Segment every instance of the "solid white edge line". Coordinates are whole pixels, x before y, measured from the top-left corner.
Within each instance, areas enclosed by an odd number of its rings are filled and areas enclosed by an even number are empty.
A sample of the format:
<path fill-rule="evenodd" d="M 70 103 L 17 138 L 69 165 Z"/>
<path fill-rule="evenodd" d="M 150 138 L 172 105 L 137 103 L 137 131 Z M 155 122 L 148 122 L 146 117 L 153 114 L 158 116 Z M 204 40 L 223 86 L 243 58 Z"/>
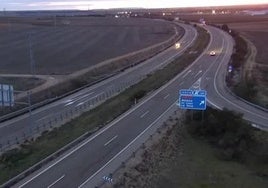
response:
<path fill-rule="evenodd" d="M 65 174 L 63 175 L 58 179 L 48 186 L 47 188 L 50 188 L 58 182 L 65 177 Z"/>
<path fill-rule="evenodd" d="M 82 93 L 77 96 L 76 96 L 72 98 L 71 97 L 71 101 L 76 102 L 80 100 L 89 96 L 90 95 L 94 94 L 96 92 L 92 91 L 94 92 L 86 93 Z"/>
<path fill-rule="evenodd" d="M 51 168 L 63 160 L 68 157 L 81 148 L 101 134 L 110 128 L 118 122 L 134 111 L 145 103 L 151 99 L 159 93 L 165 88 L 167 87 L 177 79 L 187 72 L 186 71 L 190 70 L 190 68 L 194 66 L 203 55 L 204 55 L 208 48 L 211 44 L 212 41 L 210 36 L 210 41 L 207 47 L 199 57 L 190 65 L 180 73 L 177 76 L 161 87 L 147 98 L 136 106 L 120 116 L 109 125 L 103 129 L 87 140 L 76 148 L 75 148 L 71 151 L 65 155 L 61 158 L 56 161 L 40 172 L 19 186 L 19 188 L 21 188 Z"/>
<path fill-rule="evenodd" d="M 163 90 L 163 89 L 167 87 L 177 79 L 184 74 L 193 67 L 206 52 L 209 48 L 212 42 L 212 36 L 210 33 L 210 39 L 209 43 L 201 55 L 195 59 L 194 62 L 185 69 L 174 78 L 171 80 L 166 84 L 161 87 L 153 94 L 147 99 L 140 104 L 141 105 L 151 98 L 152 98 L 157 94 Z M 100 169 L 96 172 L 83 183 L 77 188 L 81 188 L 83 186 L 95 176 L 103 169 L 112 161 L 123 152 L 133 143 L 140 137 L 140 135 L 144 134 L 150 127 L 151 126 L 161 118 L 172 106 L 177 104 L 177 99 L 175 103 L 174 103 L 160 116 L 148 127 L 139 135 L 131 142 L 122 150 L 115 156 L 109 161 Z M 138 108 L 138 107 L 139 106 L 135 107 Z"/>
<path fill-rule="evenodd" d="M 74 107 L 77 107 L 83 105 L 85 102 L 81 102 Z"/>
<path fill-rule="evenodd" d="M 230 104 L 231 104 L 244 111 L 249 113 L 250 114 L 263 118 L 263 119 L 267 119 L 267 118 L 263 116 L 256 113 L 250 111 L 242 107 L 241 107 L 235 103 L 234 103 L 225 97 L 219 92 L 216 82 L 216 78 L 218 75 L 218 73 L 222 66 L 222 63 L 220 63 L 214 76 L 214 88 L 216 92 L 218 95 L 219 96 L 224 100 Z M 225 58 L 227 55 L 227 54 L 226 52 L 223 58 L 224 60 Z M 229 47 L 227 46 L 228 48 L 226 49 L 229 49 Z"/>
<path fill-rule="evenodd" d="M 129 70 L 127 70 L 122 73 L 119 74 L 121 75 L 116 75 L 108 79 L 94 85 L 85 92 L 87 92 L 91 91 L 108 83 L 116 79 L 120 76 L 127 74 L 130 72 L 135 70 L 139 68 L 145 64 L 140 64 L 134 67 Z M 24 115 L 20 117 L 19 117 L 14 120 L 10 120 L 7 124 L 1 125 L 0 124 L 0 129 L 5 127 L 13 125 L 11 124 L 18 121 L 29 117 Z M 195 29 L 194 32 L 194 37 L 192 37 L 192 41 L 189 44 L 184 47 L 187 48 L 192 44 L 192 43 L 195 39 L 197 35 L 197 33 Z M 34 113 L 32 114 L 36 114 L 44 111 L 48 109 L 40 109 L 32 112 Z M 58 104 L 51 104 L 50 107 L 54 107 L 60 105 Z M 60 100 L 60 104 L 62 104 L 64 100 L 67 100 L 66 99 L 62 99 Z M 179 53 L 173 56 L 174 58 L 177 55 L 181 53 L 181 50 Z M 184 40 L 185 37 L 184 36 L 180 39 L 183 40 Z M 177 25 L 182 25 L 186 26 L 183 24 L 179 24 Z M 184 29 L 188 31 L 188 29 L 184 28 Z M 76 97 L 79 96 L 78 94 Z M 83 89 L 82 91 L 84 92 Z"/>
<path fill-rule="evenodd" d="M 106 146 L 109 144 L 119 136 L 117 135 L 115 136 L 107 142 L 103 145 Z"/>
<path fill-rule="evenodd" d="M 153 122 L 143 131 L 133 140 L 125 147 L 111 159 L 103 166 L 96 172 L 91 176 L 84 182 L 80 185 L 77 187 L 79 188 L 83 187 L 85 184 L 93 178 L 110 163 L 122 153 L 131 145 L 140 137 L 149 129 L 163 116 L 175 105 L 176 105 L 177 101 L 174 103 L 163 113 Z"/>
<path fill-rule="evenodd" d="M 72 101 L 68 103 L 63 106 L 68 106 L 73 104 L 75 102 L 73 101 Z"/>
<path fill-rule="evenodd" d="M 214 103 L 212 102 L 207 98 L 207 102 L 213 106 L 220 110 L 222 110 L 222 108 L 218 106 Z"/>

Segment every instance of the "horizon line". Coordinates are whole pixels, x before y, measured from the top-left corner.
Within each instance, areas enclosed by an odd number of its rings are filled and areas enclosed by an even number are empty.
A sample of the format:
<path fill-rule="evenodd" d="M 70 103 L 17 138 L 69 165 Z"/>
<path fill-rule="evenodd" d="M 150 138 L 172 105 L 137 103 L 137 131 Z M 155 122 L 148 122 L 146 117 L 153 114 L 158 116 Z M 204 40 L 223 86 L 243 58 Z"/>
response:
<path fill-rule="evenodd" d="M 155 8 L 137 7 L 128 7 L 110 8 L 90 9 L 86 10 L 80 9 L 74 9 L 76 8 L 70 9 L 38 9 L 34 10 L 34 9 L 15 10 L 8 10 L 5 8 L 1 11 L 0 12 L 14 12 L 31 11 L 69 11 L 95 11 L 114 10 L 131 9 L 135 9 L 152 10 L 170 9 L 192 9 L 203 8 L 201 9 L 210 8 L 222 8 L 237 7 L 241 7 L 258 6 L 267 6 L 266 8 L 268 8 L 268 2 L 264 4 L 250 4 L 232 5 L 225 5 L 211 6 L 207 6 L 185 7 L 171 7 Z"/>

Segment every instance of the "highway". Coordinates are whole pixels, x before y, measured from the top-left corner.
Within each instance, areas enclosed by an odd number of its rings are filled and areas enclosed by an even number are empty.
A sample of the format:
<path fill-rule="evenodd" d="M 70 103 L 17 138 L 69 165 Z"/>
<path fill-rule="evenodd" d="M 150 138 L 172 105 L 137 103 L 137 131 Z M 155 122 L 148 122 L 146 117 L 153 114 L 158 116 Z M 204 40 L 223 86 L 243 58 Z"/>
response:
<path fill-rule="evenodd" d="M 78 112 L 82 113 L 85 107 L 95 107 L 102 102 L 111 97 L 117 94 L 128 87 L 138 82 L 148 74 L 162 67 L 177 57 L 192 44 L 196 37 L 197 33 L 195 29 L 187 25 L 181 24 L 181 25 L 185 30 L 185 35 L 181 38 L 180 42 L 183 46 L 179 49 L 175 49 L 175 45 L 160 53 L 144 62 L 117 75 L 90 87 L 82 90 L 74 94 L 50 104 L 36 110 L 32 111 L 31 116 L 28 114 L 18 117 L 0 124 L 0 143 L 3 147 L 8 143 L 12 145 L 11 140 L 16 143 L 17 138 L 30 137 L 36 134 L 35 131 L 44 131 L 50 128 L 49 126 L 44 128 L 43 124 L 51 125 L 51 122 L 55 120 L 59 122 L 61 117 L 63 125 L 66 121 L 63 119 L 65 115 L 70 119 L 72 118 L 73 112 Z"/>
<path fill-rule="evenodd" d="M 104 167 L 109 168 L 110 162 L 116 159 L 119 153 L 123 153 L 125 148 L 130 146 L 140 135 L 146 131 L 148 127 L 154 126 L 155 122 L 168 110 L 175 105 L 178 99 L 178 90 L 192 88 L 206 89 L 208 92 L 208 102 L 212 105 L 218 108 L 226 107 L 230 109 L 233 109 L 245 114 L 245 118 L 254 123 L 267 123 L 266 114 L 255 109 L 248 109 L 246 105 L 234 102 L 228 102 L 233 99 L 230 94 L 224 88 L 224 82 L 222 77 L 226 70 L 225 66 L 229 61 L 231 55 L 233 44 L 232 39 L 225 33 L 218 29 L 207 26 L 211 36 L 211 40 L 207 48 L 202 55 L 185 70 L 159 89 L 146 98 L 133 108 L 125 113 L 107 126 L 71 150 L 67 152 L 35 173 L 27 177 L 13 187 L 23 187 L 27 188 L 38 187 L 42 188 L 59 187 L 96 187 L 95 181 L 101 182 L 97 175 Z M 209 52 L 216 49 L 218 53 L 216 56 L 210 56 Z"/>
<path fill-rule="evenodd" d="M 218 54 L 209 58 L 213 62 L 205 73 L 201 78 L 201 88 L 206 89 L 208 94 L 208 102 L 213 106 L 219 109 L 227 108 L 227 109 L 242 113 L 244 114 L 244 119 L 245 119 L 252 123 L 253 126 L 258 127 L 265 130 L 268 130 L 268 115 L 267 111 L 265 111 L 249 104 L 240 99 L 233 94 L 230 94 L 230 92 L 226 85 L 225 80 L 226 75 L 229 72 L 227 71 L 229 59 L 233 51 L 234 42 L 231 36 L 224 32 L 218 29 L 212 27 L 208 27 L 211 32 L 220 32 L 222 36 L 222 42 L 225 47 L 226 45 L 226 51 L 222 51 L 222 49 L 216 48 L 210 48 L 218 53 Z M 221 58 L 224 61 L 220 61 Z"/>

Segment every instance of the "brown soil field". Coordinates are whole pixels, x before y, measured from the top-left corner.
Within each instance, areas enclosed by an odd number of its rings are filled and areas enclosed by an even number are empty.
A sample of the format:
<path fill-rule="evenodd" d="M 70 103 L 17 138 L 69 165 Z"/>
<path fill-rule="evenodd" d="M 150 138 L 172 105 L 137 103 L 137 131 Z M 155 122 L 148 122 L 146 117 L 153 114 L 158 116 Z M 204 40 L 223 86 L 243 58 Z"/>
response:
<path fill-rule="evenodd" d="M 259 63 L 268 64 L 267 60 L 268 56 L 268 47 L 267 49 L 268 41 L 268 16 L 266 15 L 257 16 L 243 15 L 201 15 L 203 14 L 198 15 L 194 14 L 196 15 L 181 15 L 180 18 L 184 20 L 191 21 L 199 21 L 200 17 L 205 19 L 207 23 L 216 24 L 227 24 L 230 28 L 235 30 L 239 32 L 244 36 L 250 40 L 257 48 L 258 52 L 257 57 L 257 63 Z"/>
<path fill-rule="evenodd" d="M 257 16 L 233 14 L 214 14 L 216 15 L 208 14 L 194 14 L 192 15 L 182 15 L 178 16 L 183 20 L 192 21 L 199 21 L 202 17 L 207 23 L 216 24 L 222 24 L 239 23 L 258 22 L 264 22 L 268 21 L 268 16 L 264 15 Z"/>
<path fill-rule="evenodd" d="M 239 32 L 253 43 L 256 47 L 258 52 L 257 53 L 256 61 L 259 63 L 268 65 L 268 21 L 264 22 L 257 22 L 239 23 L 235 23 L 229 24 L 229 27 Z"/>
<path fill-rule="evenodd" d="M 30 58 L 30 47 L 29 33 L 32 33 L 32 52 L 35 65 L 35 74 L 69 74 L 73 72 L 96 64 L 102 61 L 141 49 L 166 40 L 174 34 L 174 26 L 166 22 L 146 19 L 120 18 L 104 17 L 57 17 L 55 22 L 54 18 L 47 18 L 0 18 L 0 73 L 5 74 L 9 73 L 16 74 L 27 74 L 31 73 Z"/>
<path fill-rule="evenodd" d="M 256 22 L 240 23 L 236 23 L 228 24 L 230 28 L 231 28 L 237 31 L 243 36 L 251 42 L 253 44 L 249 44 L 249 50 L 251 47 L 251 49 L 256 47 L 257 54 L 255 60 L 256 61 L 252 60 L 251 65 L 246 65 L 244 69 L 244 72 L 248 72 L 249 76 L 248 79 L 254 80 L 255 86 L 257 90 L 256 102 L 261 105 L 267 107 L 268 105 L 268 49 L 268 21 L 264 22 Z M 251 70 L 246 70 L 247 68 L 248 66 Z M 254 45 L 253 47 L 250 45 Z"/>

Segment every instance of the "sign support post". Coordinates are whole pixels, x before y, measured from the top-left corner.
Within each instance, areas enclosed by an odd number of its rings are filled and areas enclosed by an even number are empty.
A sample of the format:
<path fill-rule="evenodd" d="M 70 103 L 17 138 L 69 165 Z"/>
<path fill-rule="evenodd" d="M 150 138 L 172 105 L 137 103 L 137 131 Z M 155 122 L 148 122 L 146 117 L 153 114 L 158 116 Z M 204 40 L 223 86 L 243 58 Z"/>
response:
<path fill-rule="evenodd" d="M 204 110 L 206 110 L 206 98 L 207 92 L 204 90 L 195 90 L 183 89 L 179 91 L 179 99 L 178 106 L 182 109 L 186 109 L 191 110 L 191 118 L 193 121 L 194 115 L 193 109 L 194 110 L 202 110 L 202 125 L 204 121 Z"/>
<path fill-rule="evenodd" d="M 29 114 L 30 126 L 30 133 L 32 133 L 33 123 L 32 116 L 32 112 L 31 97 L 31 92 L 28 91 L 27 94 L 28 98 L 28 102 L 29 108 L 28 106 L 29 110 Z"/>

